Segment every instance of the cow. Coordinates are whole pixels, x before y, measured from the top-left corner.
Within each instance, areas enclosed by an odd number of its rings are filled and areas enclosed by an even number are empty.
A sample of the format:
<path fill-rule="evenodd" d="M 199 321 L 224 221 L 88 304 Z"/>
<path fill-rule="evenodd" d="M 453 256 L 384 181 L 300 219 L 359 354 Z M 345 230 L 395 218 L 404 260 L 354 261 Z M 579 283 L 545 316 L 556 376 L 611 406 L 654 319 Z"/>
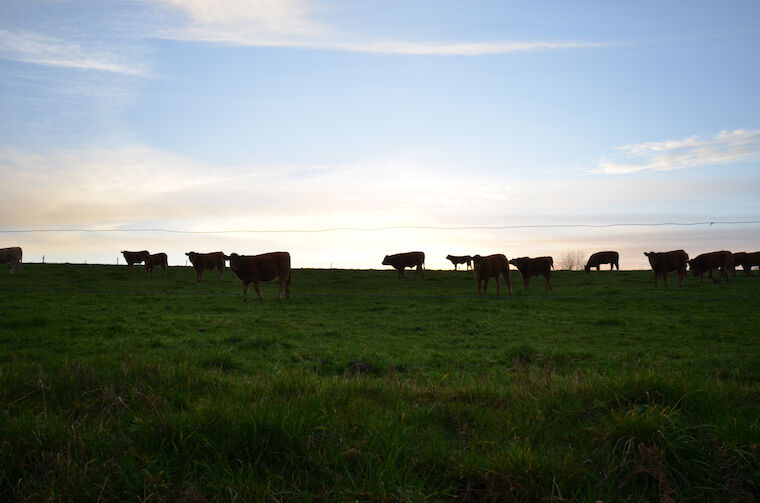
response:
<path fill-rule="evenodd" d="M 522 257 L 512 259 L 508 262 L 515 266 L 523 277 L 524 287 L 527 291 L 531 276 L 543 275 L 546 280 L 546 291 L 552 290 L 551 281 L 551 272 L 553 268 L 553 258 L 548 256 L 534 258 Z"/>
<path fill-rule="evenodd" d="M 616 251 L 603 251 L 594 253 L 590 256 L 584 267 L 584 269 L 587 273 L 590 272 L 591 268 L 595 267 L 598 272 L 601 264 L 610 264 L 610 270 L 616 269 L 619 270 L 619 253 Z"/>
<path fill-rule="evenodd" d="M 403 270 L 407 267 L 412 268 L 416 267 L 417 272 L 424 280 L 424 266 L 425 256 L 424 252 L 418 251 L 386 255 L 382 261 L 382 265 L 389 265 L 395 268 L 398 272 L 398 278 L 406 278 Z"/>
<path fill-rule="evenodd" d="M 192 252 L 185 252 L 197 273 L 197 283 L 201 283 L 203 274 L 206 269 L 210 270 L 217 268 L 220 274 L 220 281 L 223 280 L 223 275 L 225 267 L 225 256 L 223 252 L 198 253 L 191 251 Z"/>
<path fill-rule="evenodd" d="M 479 297 L 481 294 L 481 280 L 485 280 L 483 291 L 487 296 L 487 290 L 489 279 L 494 276 L 496 283 L 497 295 L 500 295 L 500 276 L 504 277 L 509 290 L 510 297 L 513 293 L 510 273 L 509 262 L 504 254 L 493 254 L 483 257 L 477 254 L 472 258 L 474 274 L 477 282 L 478 292 Z"/>
<path fill-rule="evenodd" d="M 472 263 L 473 257 L 468 255 L 462 256 L 447 255 L 446 259 L 452 262 L 456 271 L 458 264 L 466 264 L 466 269 L 468 270 L 472 269 Z"/>
<path fill-rule="evenodd" d="M 13 274 L 17 266 L 19 270 L 19 275 L 22 271 L 22 249 L 19 247 L 9 247 L 5 248 L 0 248 L 0 264 L 12 264 L 9 275 Z"/>
<path fill-rule="evenodd" d="M 720 272 L 720 276 L 725 276 L 730 281 L 731 277 L 731 273 L 734 269 L 733 253 L 726 251 L 716 251 L 701 254 L 692 259 L 687 261 L 689 269 L 695 277 L 699 276 L 701 284 L 703 281 L 703 275 L 706 271 L 710 277 L 715 283 L 721 280 L 713 277 L 713 270 L 718 269 Z"/>
<path fill-rule="evenodd" d="M 751 270 L 753 266 L 760 266 L 760 252 L 739 252 L 733 254 L 735 266 L 741 266 L 744 272 L 744 276 L 751 276 Z"/>
<path fill-rule="evenodd" d="M 647 256 L 654 275 L 654 286 L 657 287 L 657 283 L 658 277 L 662 277 L 666 288 L 667 286 L 667 276 L 670 271 L 676 271 L 678 277 L 679 287 L 681 287 L 686 274 L 687 263 L 689 259 L 688 254 L 682 250 L 675 250 L 666 252 L 643 252 Z"/>
<path fill-rule="evenodd" d="M 165 273 L 168 266 L 168 261 L 166 253 L 158 253 L 154 254 L 150 254 L 145 261 L 146 274 L 152 277 L 152 271 L 155 266 L 160 266 L 162 269 L 162 277 L 165 277 Z"/>
<path fill-rule="evenodd" d="M 260 290 L 260 281 L 271 281 L 279 277 L 279 288 L 278 301 L 285 293 L 285 298 L 289 300 L 291 280 L 291 260 L 289 252 L 272 252 L 263 254 L 250 256 L 233 253 L 229 256 L 225 255 L 224 259 L 229 261 L 231 270 L 240 278 L 243 283 L 244 296 L 242 301 L 247 302 L 247 292 L 252 281 L 259 300 L 263 300 Z"/>
<path fill-rule="evenodd" d="M 121 252 L 128 266 L 128 270 L 132 270 L 134 264 L 138 264 L 146 261 L 147 257 L 151 254 L 147 251 L 144 250 L 140 251 L 123 251 Z"/>

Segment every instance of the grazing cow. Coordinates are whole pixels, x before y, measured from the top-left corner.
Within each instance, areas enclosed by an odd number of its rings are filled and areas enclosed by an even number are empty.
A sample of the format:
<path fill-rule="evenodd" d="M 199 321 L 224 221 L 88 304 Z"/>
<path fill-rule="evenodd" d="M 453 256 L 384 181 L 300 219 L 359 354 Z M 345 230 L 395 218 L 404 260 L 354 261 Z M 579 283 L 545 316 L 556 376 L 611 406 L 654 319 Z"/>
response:
<path fill-rule="evenodd" d="M 692 259 L 687 261 L 690 270 L 695 277 L 699 276 L 701 284 L 703 281 L 703 275 L 706 271 L 710 277 L 715 283 L 721 280 L 713 277 L 713 270 L 718 269 L 720 272 L 720 276 L 725 276 L 729 282 L 731 277 L 730 273 L 734 268 L 733 254 L 727 251 L 718 251 L 701 254 Z"/>
<path fill-rule="evenodd" d="M 751 270 L 753 266 L 760 266 L 760 252 L 739 252 L 733 254 L 735 266 L 741 266 L 744 272 L 744 276 L 751 276 Z"/>
<path fill-rule="evenodd" d="M 667 276 L 670 271 L 676 271 L 678 278 L 680 288 L 686 275 L 686 269 L 689 258 L 687 253 L 682 250 L 674 250 L 666 252 L 643 252 L 648 259 L 654 274 L 654 286 L 657 287 L 657 283 L 658 277 L 662 277 L 667 288 Z"/>
<path fill-rule="evenodd" d="M 403 270 L 408 267 L 412 268 L 416 267 L 417 272 L 424 280 L 424 266 L 425 256 L 424 252 L 416 251 L 390 255 L 386 255 L 382 263 L 384 265 L 389 265 L 395 268 L 398 272 L 398 278 L 406 277 Z"/>
<path fill-rule="evenodd" d="M 477 281 L 478 293 L 479 297 L 481 294 L 481 280 L 485 281 L 483 292 L 487 295 L 488 282 L 491 277 L 495 277 L 497 292 L 498 296 L 500 293 L 500 276 L 504 277 L 509 290 L 509 296 L 513 295 L 510 273 L 509 262 L 504 254 L 493 254 L 485 257 L 476 254 L 472 259 L 474 266 L 474 274 Z"/>
<path fill-rule="evenodd" d="M 468 270 L 472 269 L 472 263 L 473 257 L 468 255 L 463 256 L 459 256 L 447 255 L 446 259 L 452 262 L 455 267 L 456 271 L 458 264 L 466 264 L 466 269 Z"/>
<path fill-rule="evenodd" d="M 610 270 L 616 269 L 619 270 L 619 253 L 615 251 L 603 251 L 594 253 L 590 256 L 583 269 L 588 273 L 591 268 L 595 267 L 598 272 L 601 264 L 610 264 Z"/>
<path fill-rule="evenodd" d="M 548 256 L 534 258 L 524 257 L 516 258 L 509 260 L 509 263 L 515 266 L 523 277 L 524 287 L 527 291 L 531 276 L 543 275 L 546 280 L 546 291 L 552 290 L 551 281 L 551 271 L 553 268 L 553 258 Z"/>
<path fill-rule="evenodd" d="M 146 261 L 147 257 L 150 255 L 148 251 L 145 250 L 141 251 L 123 251 L 121 252 L 128 266 L 128 270 L 132 270 L 134 264 L 138 264 Z"/>
<path fill-rule="evenodd" d="M 184 253 L 189 257 L 189 259 L 197 273 L 197 281 L 198 283 L 202 282 L 202 277 L 205 270 L 210 270 L 217 268 L 220 274 L 220 280 L 222 280 L 225 267 L 225 255 L 221 252 L 197 253 L 192 251 Z"/>
<path fill-rule="evenodd" d="M 243 281 L 244 293 L 243 301 L 247 302 L 247 292 L 252 281 L 259 300 L 263 300 L 260 290 L 260 281 L 271 281 L 279 277 L 279 289 L 278 300 L 280 300 L 285 292 L 285 298 L 289 299 L 291 280 L 291 260 L 289 252 L 273 252 L 253 256 L 239 255 L 235 253 L 223 257 L 230 262 L 230 268 Z"/>
<path fill-rule="evenodd" d="M 152 271 L 155 266 L 160 266 L 162 269 L 162 277 L 165 277 L 165 273 L 168 266 L 168 261 L 166 253 L 159 253 L 155 254 L 151 254 L 146 258 L 145 262 L 146 274 L 152 277 Z"/>
<path fill-rule="evenodd" d="M 14 272 L 17 265 L 19 269 L 19 273 L 23 272 L 22 271 L 22 249 L 19 247 L 10 247 L 6 248 L 0 248 L 0 264 L 12 264 L 12 266 L 9 274 L 12 275 Z"/>

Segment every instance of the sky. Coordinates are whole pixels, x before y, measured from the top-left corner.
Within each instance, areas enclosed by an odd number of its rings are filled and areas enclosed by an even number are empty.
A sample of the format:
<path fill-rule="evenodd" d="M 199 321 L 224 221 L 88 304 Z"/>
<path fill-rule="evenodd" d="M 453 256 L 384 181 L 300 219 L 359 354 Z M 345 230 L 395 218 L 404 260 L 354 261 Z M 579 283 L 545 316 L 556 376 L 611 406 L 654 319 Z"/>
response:
<path fill-rule="evenodd" d="M 0 15 L 0 246 L 23 246 L 25 262 L 118 263 L 120 250 L 166 251 L 170 264 L 186 264 L 186 251 L 251 254 L 289 250 L 294 267 L 380 268 L 384 254 L 418 250 L 426 252 L 428 268 L 450 268 L 446 255 L 505 253 L 508 257 L 550 255 L 556 257 L 612 249 L 620 251 L 622 269 L 647 268 L 644 252 L 684 248 L 692 256 L 717 249 L 756 251 L 760 243 L 760 1 L 551 2 L 416 0 L 1 0 Z"/>

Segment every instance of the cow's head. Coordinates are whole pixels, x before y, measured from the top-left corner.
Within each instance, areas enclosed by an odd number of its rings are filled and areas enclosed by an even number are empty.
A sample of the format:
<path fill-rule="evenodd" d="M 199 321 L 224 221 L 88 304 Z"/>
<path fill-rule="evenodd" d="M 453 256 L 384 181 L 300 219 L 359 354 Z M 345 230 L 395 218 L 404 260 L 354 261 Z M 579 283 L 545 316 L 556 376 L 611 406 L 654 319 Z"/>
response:
<path fill-rule="evenodd" d="M 237 255 L 239 254 L 233 252 L 229 255 L 223 255 L 225 261 L 229 261 L 231 270 L 236 271 L 240 262 L 240 255 Z"/>
<path fill-rule="evenodd" d="M 650 266 L 654 267 L 656 260 L 656 256 L 657 256 L 656 252 L 650 252 L 652 251 L 648 252 L 644 252 L 644 255 L 647 256 Z"/>
<path fill-rule="evenodd" d="M 513 265 L 517 268 L 520 269 L 520 268 L 528 259 L 528 257 L 517 257 L 519 258 L 514 258 L 509 260 L 508 262 Z"/>
<path fill-rule="evenodd" d="M 391 265 L 390 260 L 390 259 L 389 255 L 386 255 L 383 260 L 382 263 L 382 265 Z"/>

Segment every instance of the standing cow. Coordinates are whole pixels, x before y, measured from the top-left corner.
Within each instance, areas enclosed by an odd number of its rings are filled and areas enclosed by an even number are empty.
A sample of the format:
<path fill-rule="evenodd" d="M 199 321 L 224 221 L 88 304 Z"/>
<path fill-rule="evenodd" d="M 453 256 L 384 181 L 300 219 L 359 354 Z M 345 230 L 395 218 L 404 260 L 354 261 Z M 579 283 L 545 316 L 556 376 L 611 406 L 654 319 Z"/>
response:
<path fill-rule="evenodd" d="M 192 251 L 184 253 L 188 256 L 190 261 L 197 273 L 197 283 L 201 283 L 203 274 L 206 269 L 210 270 L 217 268 L 220 274 L 220 281 L 223 280 L 223 275 L 225 267 L 225 255 L 221 252 L 197 253 Z"/>
<path fill-rule="evenodd" d="M 524 287 L 527 291 L 531 276 L 543 275 L 546 280 L 546 291 L 552 290 L 551 279 L 551 272 L 553 268 L 553 259 L 550 255 L 536 258 L 522 257 L 512 259 L 508 262 L 515 266 L 523 277 Z"/>
<path fill-rule="evenodd" d="M 667 286 L 667 276 L 670 271 L 676 271 L 680 288 L 686 275 L 686 269 L 689 258 L 687 253 L 682 250 L 674 250 L 666 252 L 643 252 L 648 259 L 654 274 L 654 286 L 657 287 L 657 283 L 658 277 L 662 277 L 666 288 Z"/>
<path fill-rule="evenodd" d="M 253 256 L 239 255 L 235 253 L 223 257 L 230 262 L 230 268 L 243 281 L 244 293 L 243 301 L 247 302 L 247 292 L 252 281 L 259 300 L 263 300 L 260 290 L 260 281 L 271 281 L 279 277 L 279 288 L 278 301 L 285 293 L 285 298 L 289 299 L 291 280 L 291 260 L 289 252 L 273 252 Z"/>
<path fill-rule="evenodd" d="M 610 270 L 616 269 L 619 270 L 619 253 L 616 251 L 603 251 L 594 253 L 590 256 L 583 269 L 588 273 L 594 266 L 598 272 L 601 264 L 610 264 Z"/>
<path fill-rule="evenodd" d="M 719 282 L 720 278 L 716 279 L 713 275 L 713 270 L 719 270 L 719 276 L 725 276 L 730 281 L 734 267 L 734 260 L 731 252 L 725 251 L 715 251 L 701 254 L 692 259 L 687 261 L 689 269 L 695 277 L 699 275 L 700 283 L 703 283 L 703 275 L 706 271 L 710 278 L 715 282 Z"/>
<path fill-rule="evenodd" d="M 154 267 L 158 266 L 162 268 L 162 277 L 165 277 L 165 273 L 168 266 L 168 261 L 167 254 L 162 252 L 162 253 L 151 254 L 146 258 L 145 262 L 146 274 L 151 278 Z"/>
<path fill-rule="evenodd" d="M 446 259 L 452 262 L 456 271 L 458 264 L 466 264 L 466 269 L 468 270 L 472 269 L 472 263 L 473 257 L 468 255 L 462 256 L 447 255 Z"/>
<path fill-rule="evenodd" d="M 744 272 L 744 276 L 751 276 L 751 271 L 753 266 L 760 266 L 760 252 L 738 252 L 733 254 L 735 266 L 741 266 Z"/>
<path fill-rule="evenodd" d="M 22 271 L 22 249 L 19 247 L 9 247 L 5 248 L 0 248 L 0 264 L 12 264 L 9 275 L 13 274 L 17 266 L 19 270 L 19 275 Z"/>
<path fill-rule="evenodd" d="M 500 277 L 504 277 L 509 291 L 509 296 L 513 295 L 509 264 L 506 256 L 502 254 L 494 254 L 484 257 L 476 254 L 472 259 L 474 273 L 477 283 L 479 297 L 481 294 L 481 280 L 485 280 L 483 291 L 487 296 L 487 290 L 489 279 L 494 276 L 496 283 L 497 295 L 500 295 Z"/>
<path fill-rule="evenodd" d="M 408 267 L 412 268 L 416 267 L 417 272 L 424 280 L 424 266 L 425 256 L 424 252 L 418 251 L 386 255 L 382 263 L 384 265 L 390 265 L 398 271 L 398 278 L 405 278 L 404 269 Z"/>
<path fill-rule="evenodd" d="M 150 254 L 146 249 L 141 251 L 123 251 L 121 252 L 127 264 L 129 270 L 133 270 L 133 265 L 141 263 L 146 261 Z"/>

